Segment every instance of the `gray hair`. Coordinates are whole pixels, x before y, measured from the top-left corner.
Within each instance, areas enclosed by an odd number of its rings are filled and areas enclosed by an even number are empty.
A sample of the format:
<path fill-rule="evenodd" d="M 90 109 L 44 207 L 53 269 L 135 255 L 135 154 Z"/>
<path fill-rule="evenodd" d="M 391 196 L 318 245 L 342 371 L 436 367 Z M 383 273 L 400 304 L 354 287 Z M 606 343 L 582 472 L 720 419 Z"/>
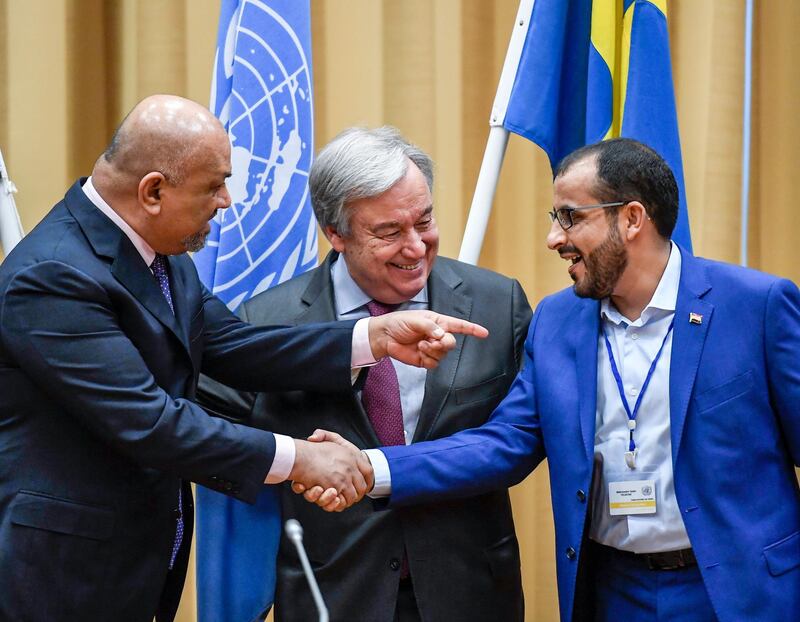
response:
<path fill-rule="evenodd" d="M 350 231 L 350 217 L 346 208 L 347 204 L 355 200 L 378 196 L 391 188 L 407 174 L 409 160 L 419 168 L 426 180 L 429 190 L 433 191 L 433 162 L 425 152 L 405 139 L 396 128 L 388 126 L 373 129 L 355 127 L 344 130 L 319 152 L 310 170 L 309 179 L 312 206 L 321 228 L 331 227 L 341 235 L 348 235 Z"/>

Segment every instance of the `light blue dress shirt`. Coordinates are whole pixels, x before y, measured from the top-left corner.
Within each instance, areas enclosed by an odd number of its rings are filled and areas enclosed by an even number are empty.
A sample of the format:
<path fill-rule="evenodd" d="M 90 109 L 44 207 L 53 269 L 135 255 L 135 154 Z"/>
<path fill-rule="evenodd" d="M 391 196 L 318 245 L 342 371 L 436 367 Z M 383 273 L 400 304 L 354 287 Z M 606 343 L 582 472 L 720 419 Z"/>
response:
<path fill-rule="evenodd" d="M 682 549 L 690 546 L 675 494 L 672 461 L 669 400 L 669 376 L 672 357 L 672 333 L 668 336 L 637 415 L 634 438 L 637 449 L 636 468 L 633 472 L 625 465 L 624 454 L 628 449 L 629 434 L 628 420 L 610 364 L 602 332 L 598 338 L 598 375 L 595 444 L 595 470 L 590 538 L 607 546 L 637 553 L 650 553 Z M 601 301 L 601 325 L 606 331 L 622 381 L 629 407 L 632 411 L 649 369 L 674 317 L 680 279 L 681 257 L 678 248 L 672 244 L 669 260 L 651 300 L 635 322 L 622 316 L 608 298 Z M 621 479 L 655 479 L 656 513 L 612 517 L 609 512 L 609 483 Z"/>

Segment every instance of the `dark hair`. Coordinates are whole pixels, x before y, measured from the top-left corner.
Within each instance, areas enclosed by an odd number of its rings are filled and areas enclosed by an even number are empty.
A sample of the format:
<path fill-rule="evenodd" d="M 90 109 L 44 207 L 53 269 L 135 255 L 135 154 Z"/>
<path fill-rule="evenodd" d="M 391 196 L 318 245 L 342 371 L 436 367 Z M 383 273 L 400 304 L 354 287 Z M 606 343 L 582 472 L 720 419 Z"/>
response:
<path fill-rule="evenodd" d="M 669 239 L 676 224 L 679 206 L 679 191 L 674 175 L 665 160 L 655 151 L 641 142 L 628 138 L 615 138 L 579 148 L 563 158 L 554 171 L 554 179 L 562 176 L 574 165 L 590 157 L 596 157 L 597 181 L 594 193 L 600 202 L 611 202 L 619 200 L 640 201 L 662 237 Z"/>

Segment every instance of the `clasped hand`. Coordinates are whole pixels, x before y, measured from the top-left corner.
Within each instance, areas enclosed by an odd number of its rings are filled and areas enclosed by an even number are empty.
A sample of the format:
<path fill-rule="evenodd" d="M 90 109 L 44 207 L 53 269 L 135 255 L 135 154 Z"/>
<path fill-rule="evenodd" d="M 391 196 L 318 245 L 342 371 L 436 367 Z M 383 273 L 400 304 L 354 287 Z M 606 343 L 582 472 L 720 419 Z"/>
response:
<path fill-rule="evenodd" d="M 307 501 L 316 503 L 326 511 L 342 511 L 362 499 L 372 488 L 374 484 L 373 470 L 369 461 L 357 447 L 336 433 L 317 429 L 308 441 L 295 439 L 296 456 L 294 466 L 289 477 L 292 481 L 292 489 L 297 493 L 303 493 Z"/>

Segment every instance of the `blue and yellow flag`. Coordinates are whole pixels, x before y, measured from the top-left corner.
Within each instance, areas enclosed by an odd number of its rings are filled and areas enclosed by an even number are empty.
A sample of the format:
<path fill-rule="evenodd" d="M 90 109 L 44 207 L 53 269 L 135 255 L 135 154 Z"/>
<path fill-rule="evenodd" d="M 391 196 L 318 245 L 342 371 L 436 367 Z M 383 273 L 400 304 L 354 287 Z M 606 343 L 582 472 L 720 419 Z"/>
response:
<path fill-rule="evenodd" d="M 502 124 L 507 129 L 536 143 L 545 150 L 553 167 L 567 154 L 583 145 L 618 136 L 634 138 L 654 148 L 669 164 L 677 180 L 680 193 L 680 210 L 673 239 L 691 251 L 691 245 L 667 30 L 667 0 L 535 0 Z"/>
<path fill-rule="evenodd" d="M 214 219 L 207 247 L 193 256 L 204 284 L 233 310 L 251 297 L 317 265 L 317 227 L 310 204 L 307 180 L 313 154 L 313 122 L 309 0 L 222 0 L 210 106 L 228 131 L 232 148 L 232 176 L 227 183 L 233 204 Z M 254 507 L 197 486 L 197 582 L 199 622 L 250 621 L 261 618 L 274 601 L 275 568 L 281 525 L 279 497 L 276 487 L 265 487 Z"/>

